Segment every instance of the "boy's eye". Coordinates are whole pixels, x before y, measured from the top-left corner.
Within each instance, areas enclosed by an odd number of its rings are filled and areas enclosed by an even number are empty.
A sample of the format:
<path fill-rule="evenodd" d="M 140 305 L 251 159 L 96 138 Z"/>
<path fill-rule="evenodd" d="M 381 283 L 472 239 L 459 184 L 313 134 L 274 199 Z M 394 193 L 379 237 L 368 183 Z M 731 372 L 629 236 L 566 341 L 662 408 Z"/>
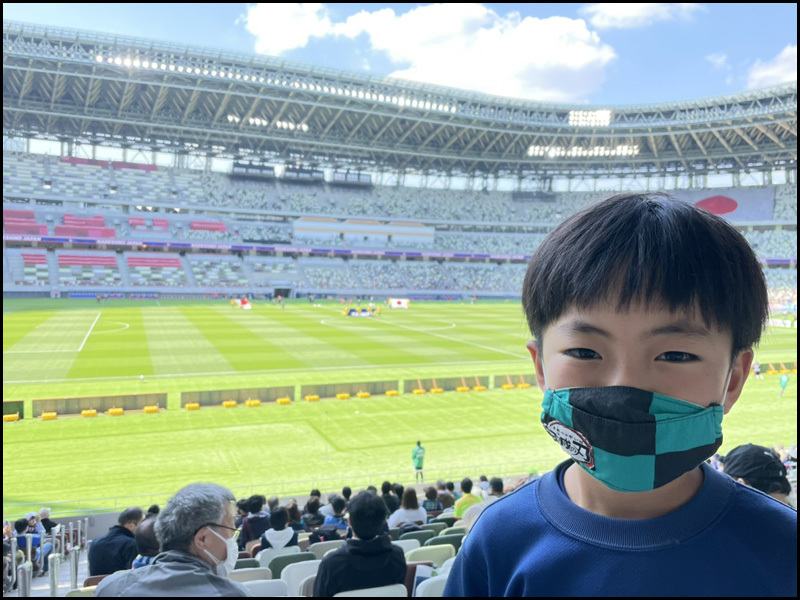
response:
<path fill-rule="evenodd" d="M 564 354 L 573 358 L 584 360 L 588 360 L 600 358 L 600 355 L 596 352 L 590 349 L 584 348 L 574 348 L 574 349 L 565 350 Z"/>
<path fill-rule="evenodd" d="M 656 360 L 663 360 L 667 362 L 689 362 L 698 360 L 697 356 L 686 352 L 676 351 L 670 351 L 659 355 Z"/>

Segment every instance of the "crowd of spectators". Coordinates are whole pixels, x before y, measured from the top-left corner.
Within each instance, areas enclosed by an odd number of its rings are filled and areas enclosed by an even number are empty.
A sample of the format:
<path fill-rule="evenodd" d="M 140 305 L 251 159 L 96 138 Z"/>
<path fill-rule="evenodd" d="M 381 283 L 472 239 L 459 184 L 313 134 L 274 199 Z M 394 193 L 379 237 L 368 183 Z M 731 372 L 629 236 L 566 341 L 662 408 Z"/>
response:
<path fill-rule="evenodd" d="M 319 565 L 312 595 L 322 597 L 349 590 L 370 588 L 406 581 L 406 561 L 402 549 L 392 543 L 403 532 L 416 531 L 436 517 L 451 517 L 467 534 L 485 509 L 502 496 L 539 477 L 535 472 L 529 476 L 504 480 L 497 477 L 463 478 L 458 484 L 440 479 L 433 485 L 414 487 L 384 481 L 379 490 L 372 486 L 354 494 L 349 486 L 328 495 L 324 504 L 319 490 L 313 489 L 301 510 L 298 500 L 290 497 L 282 506 L 280 499 L 257 494 L 235 501 L 230 491 L 214 484 L 192 484 L 178 491 L 163 510 L 154 504 L 146 512 L 136 506 L 125 510 L 106 534 L 91 541 L 89 554 L 90 575 L 110 575 L 99 583 L 95 596 L 143 595 L 234 596 L 251 595 L 245 586 L 229 578 L 241 551 L 279 550 L 299 544 L 299 534 L 336 531 L 332 539 L 345 540 L 337 551 L 327 554 Z M 706 462 L 746 486 L 753 487 L 786 504 L 796 505 L 796 445 L 787 451 L 749 444 L 732 449 L 726 456 L 715 455 Z M 32 534 L 32 558 L 36 573 L 46 573 L 53 546 L 44 536 L 58 531 L 58 524 L 50 518 L 50 509 L 44 508 L 4 527 L 4 573 L 9 573 L 9 539 L 16 537 L 19 550 L 24 553 L 26 534 Z"/>

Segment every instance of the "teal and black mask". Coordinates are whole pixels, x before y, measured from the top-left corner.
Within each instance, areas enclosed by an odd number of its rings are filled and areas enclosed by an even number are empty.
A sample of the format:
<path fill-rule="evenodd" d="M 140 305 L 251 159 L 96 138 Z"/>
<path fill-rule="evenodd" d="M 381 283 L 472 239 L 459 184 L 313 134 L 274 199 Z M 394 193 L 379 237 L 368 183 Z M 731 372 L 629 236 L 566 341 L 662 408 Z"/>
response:
<path fill-rule="evenodd" d="M 722 443 L 723 406 L 714 404 L 706 408 L 677 399 L 632 387 L 612 386 L 595 388 L 547 389 L 544 396 L 541 419 L 546 431 L 570 456 L 581 468 L 611 489 L 629 492 L 649 491 L 667 484 L 695 468 L 715 453 Z"/>

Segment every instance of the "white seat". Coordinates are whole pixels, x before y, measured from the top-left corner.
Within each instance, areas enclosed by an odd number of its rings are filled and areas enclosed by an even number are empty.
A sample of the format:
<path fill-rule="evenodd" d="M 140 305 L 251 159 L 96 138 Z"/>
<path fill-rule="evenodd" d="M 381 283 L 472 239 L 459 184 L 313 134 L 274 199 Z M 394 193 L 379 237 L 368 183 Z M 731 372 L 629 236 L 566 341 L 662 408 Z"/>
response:
<path fill-rule="evenodd" d="M 440 575 L 432 577 L 424 581 L 417 586 L 414 595 L 416 597 L 442 597 L 443 592 L 447 581 L 447 574 Z"/>
<path fill-rule="evenodd" d="M 287 596 L 287 587 L 286 582 L 280 579 L 275 580 L 262 580 L 248 581 L 241 583 L 250 591 L 253 596 L 263 597 L 278 596 Z"/>
<path fill-rule="evenodd" d="M 265 567 L 269 567 L 269 563 L 277 556 L 288 554 L 299 553 L 300 551 L 299 546 L 289 546 L 279 549 L 269 548 L 258 552 L 256 558 L 259 562 L 260 566 Z"/>
<path fill-rule="evenodd" d="M 251 568 L 243 568 L 232 571 L 228 574 L 228 578 L 242 583 L 247 581 L 258 580 L 267 580 L 272 579 L 272 575 L 271 570 L 267 567 L 253 567 Z"/>
<path fill-rule="evenodd" d="M 311 576 L 307 577 L 300 583 L 299 588 L 299 596 L 313 597 L 313 591 L 316 575 Z"/>
<path fill-rule="evenodd" d="M 333 548 L 338 548 L 346 543 L 346 540 L 333 540 L 329 541 L 323 541 L 312 544 L 308 547 L 308 551 L 314 553 L 317 558 L 321 560 L 325 555 L 327 551 Z"/>
<path fill-rule="evenodd" d="M 391 584 L 393 585 L 341 592 L 334 595 L 334 597 L 408 597 L 408 590 L 404 584 Z"/>
<path fill-rule="evenodd" d="M 281 572 L 281 579 L 287 582 L 288 590 L 288 595 L 293 596 L 300 595 L 301 583 L 310 576 L 316 576 L 321 560 L 312 560 L 295 563 L 285 566 Z"/>
<path fill-rule="evenodd" d="M 448 573 L 452 567 L 457 557 L 453 557 L 446 560 L 442 566 L 440 567 L 438 571 L 440 575 Z"/>
<path fill-rule="evenodd" d="M 402 540 L 392 541 L 392 544 L 396 545 L 402 548 L 404 554 L 421 546 L 419 540 L 413 539 Z"/>

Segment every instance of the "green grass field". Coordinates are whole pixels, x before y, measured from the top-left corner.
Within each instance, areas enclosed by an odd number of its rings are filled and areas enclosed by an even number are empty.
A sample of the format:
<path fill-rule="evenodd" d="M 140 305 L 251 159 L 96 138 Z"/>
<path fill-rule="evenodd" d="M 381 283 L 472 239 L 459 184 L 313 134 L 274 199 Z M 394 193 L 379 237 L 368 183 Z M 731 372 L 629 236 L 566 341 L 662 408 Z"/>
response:
<path fill-rule="evenodd" d="M 207 407 L 191 412 L 180 409 L 180 392 L 373 380 L 473 376 L 531 372 L 530 360 L 524 345 L 529 336 L 518 301 L 479 304 L 417 303 L 408 311 L 387 311 L 375 320 L 342 318 L 338 303 L 315 308 L 304 301 L 288 304 L 285 310 L 258 301 L 252 311 L 234 310 L 224 302 L 118 301 L 102 305 L 92 301 L 3 301 L 3 399 L 25 401 L 28 416 L 32 399 L 166 391 L 169 409 L 153 416 L 134 412 L 121 417 L 67 418 L 45 422 L 30 418 L 3 426 L 3 499 L 6 518 L 28 510 L 19 504 L 50 505 L 56 511 L 102 509 L 163 501 L 181 485 L 203 479 L 232 487 L 237 494 L 300 495 L 315 487 L 334 491 L 346 483 L 357 489 L 384 480 L 412 482 L 411 450 L 417 438 L 425 441 L 427 477 L 507 476 L 551 469 L 564 456 L 538 422 L 541 393 L 538 389 L 460 393 L 356 399 L 229 409 Z M 748 381 L 743 397 L 724 421 L 724 451 L 744 442 L 791 445 L 797 438 L 796 376 L 780 401 L 777 375 Z M 796 332 L 790 329 L 771 328 L 756 355 L 761 362 L 796 361 Z"/>

